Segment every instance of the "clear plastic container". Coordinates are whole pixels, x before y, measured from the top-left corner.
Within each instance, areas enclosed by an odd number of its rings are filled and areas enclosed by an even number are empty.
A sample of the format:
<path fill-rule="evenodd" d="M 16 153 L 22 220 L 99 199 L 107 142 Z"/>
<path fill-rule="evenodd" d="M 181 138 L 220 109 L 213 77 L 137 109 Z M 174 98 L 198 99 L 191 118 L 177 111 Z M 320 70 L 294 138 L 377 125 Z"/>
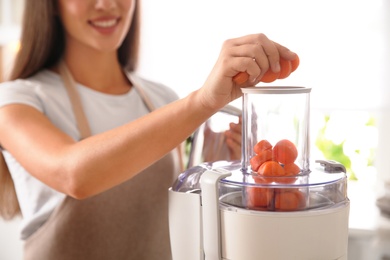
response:
<path fill-rule="evenodd" d="M 257 184 L 246 187 L 243 198 L 247 208 L 256 209 L 291 211 L 305 209 L 309 201 L 307 185 L 310 171 L 309 162 L 309 97 L 311 89 L 303 87 L 274 87 L 255 87 L 242 89 L 243 95 L 243 131 L 242 144 L 243 148 L 242 161 L 242 171 L 252 177 L 246 182 Z"/>
<path fill-rule="evenodd" d="M 293 162 L 299 166 L 303 174 L 309 173 L 309 134 L 310 88 L 300 87 L 254 87 L 242 89 L 243 95 L 243 151 L 242 160 L 244 172 L 251 172 L 251 167 L 250 160 L 256 155 L 254 148 L 257 143 L 262 140 L 266 140 L 274 147 L 279 142 L 291 142 L 295 147 L 297 151 L 297 156 Z"/>

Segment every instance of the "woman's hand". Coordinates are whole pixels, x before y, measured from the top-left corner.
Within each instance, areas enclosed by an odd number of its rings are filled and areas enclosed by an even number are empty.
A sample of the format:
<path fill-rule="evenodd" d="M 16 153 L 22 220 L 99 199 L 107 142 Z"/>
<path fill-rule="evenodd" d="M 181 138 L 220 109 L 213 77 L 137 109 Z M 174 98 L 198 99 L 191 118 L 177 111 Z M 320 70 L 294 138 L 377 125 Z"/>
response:
<path fill-rule="evenodd" d="M 205 107 L 215 110 L 219 109 L 242 95 L 241 88 L 246 87 L 253 86 L 257 84 L 268 69 L 270 68 L 275 72 L 280 72 L 279 58 L 282 57 L 287 60 L 292 60 L 296 58 L 296 54 L 285 47 L 269 39 L 263 34 L 253 34 L 237 38 L 226 40 L 223 45 L 218 59 L 201 90 L 202 94 L 201 101 Z M 238 85 L 231 79 L 240 72 L 247 72 L 250 76 L 245 83 Z"/>
<path fill-rule="evenodd" d="M 229 129 L 224 132 L 226 144 L 228 148 L 229 152 L 229 159 L 232 160 L 237 160 L 241 159 L 241 155 L 242 149 L 241 150 L 242 136 L 242 117 L 239 117 L 239 122 L 237 123 L 233 123 L 233 122 L 229 124 Z"/>

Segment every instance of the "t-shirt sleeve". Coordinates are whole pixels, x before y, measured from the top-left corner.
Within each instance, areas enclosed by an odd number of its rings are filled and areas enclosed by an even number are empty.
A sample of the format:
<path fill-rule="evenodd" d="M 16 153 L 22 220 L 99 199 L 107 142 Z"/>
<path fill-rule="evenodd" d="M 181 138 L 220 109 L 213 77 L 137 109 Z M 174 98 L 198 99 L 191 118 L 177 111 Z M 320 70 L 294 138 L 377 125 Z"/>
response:
<path fill-rule="evenodd" d="M 36 94 L 36 86 L 30 82 L 23 80 L 16 80 L 14 81 L 5 82 L 0 84 L 0 107 L 3 107 L 7 105 L 14 104 L 23 104 L 31 106 L 37 109 L 42 112 L 43 110 L 40 100 Z"/>

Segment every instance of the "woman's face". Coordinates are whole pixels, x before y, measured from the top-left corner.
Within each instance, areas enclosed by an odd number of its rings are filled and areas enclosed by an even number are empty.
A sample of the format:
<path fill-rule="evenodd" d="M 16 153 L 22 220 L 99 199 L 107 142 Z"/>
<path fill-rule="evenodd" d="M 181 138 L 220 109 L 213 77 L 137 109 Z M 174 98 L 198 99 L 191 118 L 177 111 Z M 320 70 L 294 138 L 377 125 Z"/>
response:
<path fill-rule="evenodd" d="M 59 12 L 66 34 L 66 48 L 85 47 L 94 49 L 103 52 L 112 52 L 118 49 L 128 32 L 134 14 L 135 0 L 59 0 Z"/>

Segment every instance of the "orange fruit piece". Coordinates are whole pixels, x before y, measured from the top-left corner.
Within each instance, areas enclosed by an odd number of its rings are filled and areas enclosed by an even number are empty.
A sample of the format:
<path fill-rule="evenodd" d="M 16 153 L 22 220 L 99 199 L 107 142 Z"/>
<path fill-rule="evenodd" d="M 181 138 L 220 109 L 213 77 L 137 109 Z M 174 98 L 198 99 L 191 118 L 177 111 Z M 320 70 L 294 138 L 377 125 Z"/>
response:
<path fill-rule="evenodd" d="M 285 189 L 285 190 L 275 193 L 275 208 L 276 210 L 289 211 L 296 210 L 304 207 L 305 206 L 304 197 L 302 193 L 298 190 L 289 189 Z"/>
<path fill-rule="evenodd" d="M 237 84 L 240 85 L 246 82 L 249 78 L 249 74 L 245 72 L 240 72 L 233 77 L 233 81 Z"/>
<path fill-rule="evenodd" d="M 267 161 L 263 163 L 262 163 L 259 168 L 258 171 L 259 174 L 265 176 L 281 176 L 285 175 L 283 167 L 277 162 L 275 161 Z"/>
<path fill-rule="evenodd" d="M 300 60 L 298 56 L 297 57 L 297 58 L 291 61 L 291 72 L 294 72 L 298 67 L 300 63 Z"/>
<path fill-rule="evenodd" d="M 283 139 L 276 143 L 274 147 L 273 148 L 273 158 L 277 161 L 285 165 L 291 163 L 292 163 L 296 160 L 298 153 L 294 143 L 286 139 Z"/>
<path fill-rule="evenodd" d="M 264 150 L 260 152 L 256 155 L 251 158 L 250 161 L 251 166 L 252 170 L 257 172 L 259 168 L 263 163 L 267 161 L 272 160 L 272 150 L 270 149 L 266 150 Z"/>
<path fill-rule="evenodd" d="M 247 207 L 252 209 L 262 207 L 267 207 L 272 199 L 273 199 L 273 192 L 272 190 L 268 188 L 252 187 L 248 187 L 246 188 L 247 196 Z"/>
<path fill-rule="evenodd" d="M 264 177 L 259 176 L 261 175 L 255 174 L 257 175 L 252 175 L 254 182 L 258 184 L 263 184 L 270 183 L 270 181 L 269 181 Z"/>
<path fill-rule="evenodd" d="M 292 177 L 299 174 L 301 170 L 298 165 L 297 165 L 294 163 L 290 163 L 283 166 L 285 174 L 286 177 L 278 177 L 278 178 L 275 182 L 288 184 L 289 183 L 294 183 L 297 179 L 296 177 Z"/>
<path fill-rule="evenodd" d="M 292 66 L 291 61 L 281 58 L 279 62 L 280 62 L 280 73 L 278 79 L 283 79 L 288 77 L 292 71 Z"/>
<path fill-rule="evenodd" d="M 289 184 L 294 183 L 297 179 L 297 177 L 290 176 L 286 175 L 286 177 L 273 177 L 274 180 L 272 180 L 276 183 L 283 184 Z"/>
<path fill-rule="evenodd" d="M 284 168 L 285 174 L 287 176 L 293 176 L 299 174 L 301 170 L 299 167 L 299 166 L 294 163 L 287 163 L 289 164 L 285 164 L 283 168 Z"/>
<path fill-rule="evenodd" d="M 258 154 L 265 150 L 272 149 L 272 145 L 266 140 L 262 140 L 258 142 L 254 147 L 254 151 L 257 155 Z"/>
<path fill-rule="evenodd" d="M 274 81 L 279 78 L 280 72 L 274 73 L 276 72 L 274 72 L 270 69 L 268 69 L 261 79 L 262 82 L 266 83 L 270 83 Z"/>
<path fill-rule="evenodd" d="M 278 182 L 282 177 L 274 177 L 259 175 L 255 176 L 253 176 L 253 178 L 255 182 L 255 183 L 262 184 L 269 184 L 274 182 Z M 283 183 L 285 183 L 284 181 Z"/>

